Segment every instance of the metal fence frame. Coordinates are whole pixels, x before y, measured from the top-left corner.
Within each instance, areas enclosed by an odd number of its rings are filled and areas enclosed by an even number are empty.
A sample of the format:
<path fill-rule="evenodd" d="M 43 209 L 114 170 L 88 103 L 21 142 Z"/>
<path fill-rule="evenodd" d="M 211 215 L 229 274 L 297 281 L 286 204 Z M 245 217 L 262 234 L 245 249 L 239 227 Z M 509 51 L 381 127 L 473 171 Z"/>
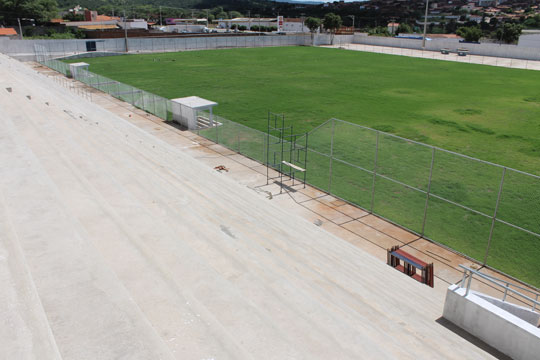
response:
<path fill-rule="evenodd" d="M 428 201 L 431 196 L 440 200 L 490 219 L 492 221 L 488 240 L 488 244 L 482 265 L 487 265 L 487 259 L 491 244 L 495 223 L 498 222 L 529 234 L 538 237 L 540 242 L 540 234 L 503 220 L 497 218 L 497 214 L 503 188 L 505 176 L 507 171 L 511 171 L 540 180 L 540 176 L 531 174 L 515 169 L 469 156 L 434 146 L 426 144 L 375 129 L 333 118 L 313 129 L 308 133 L 312 133 L 317 131 L 330 122 L 332 123 L 330 154 L 326 154 L 310 148 L 309 151 L 316 153 L 322 156 L 328 157 L 330 162 L 338 161 L 355 168 L 366 172 L 373 175 L 372 196 L 370 207 L 361 207 L 371 213 L 374 213 L 373 208 L 374 196 L 376 192 L 375 187 L 375 178 L 380 177 L 415 191 L 421 192 L 426 195 L 426 199 L 424 211 L 424 216 L 422 220 L 422 232 L 417 232 L 408 228 L 406 229 L 424 238 L 425 224 L 428 212 Z M 436 150 L 466 159 L 502 169 L 502 171 L 494 214 L 490 215 L 483 212 L 431 193 L 431 185 L 434 161 Z M 377 173 L 377 160 L 379 148 L 379 138 L 380 134 L 398 139 L 431 149 L 432 154 L 429 178 L 427 191 L 404 183 L 400 181 L 384 175 Z M 337 158 L 333 156 L 334 132 L 334 128 L 335 122 L 345 123 L 348 125 L 358 127 L 370 131 L 375 132 L 377 137 L 373 171 Z M 377 214 L 380 217 L 402 227 L 402 225 Z M 329 179 L 332 179 L 332 167 L 329 165 Z M 335 196 L 330 189 L 329 193 Z M 427 239 L 437 242 L 435 239 Z M 350 202 L 346 199 L 341 199 L 348 202 Z"/>

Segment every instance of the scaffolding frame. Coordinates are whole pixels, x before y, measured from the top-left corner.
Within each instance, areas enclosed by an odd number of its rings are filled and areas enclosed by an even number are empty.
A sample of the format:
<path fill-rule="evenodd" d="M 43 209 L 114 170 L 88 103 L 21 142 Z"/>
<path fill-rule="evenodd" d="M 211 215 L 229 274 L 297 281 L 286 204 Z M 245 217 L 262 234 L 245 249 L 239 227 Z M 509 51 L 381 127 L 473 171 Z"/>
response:
<path fill-rule="evenodd" d="M 294 134 L 294 130 L 292 125 L 286 126 L 284 114 L 277 114 L 269 111 L 267 119 L 266 159 L 267 173 L 267 185 L 273 180 L 279 179 L 280 189 L 280 195 L 283 191 L 284 184 L 283 181 L 284 176 L 289 178 L 292 182 L 293 187 L 298 177 L 295 175 L 300 172 L 302 175 L 301 177 L 304 189 L 306 185 L 307 165 L 308 139 L 308 133 Z M 270 167 L 278 171 L 278 176 L 270 176 Z"/>

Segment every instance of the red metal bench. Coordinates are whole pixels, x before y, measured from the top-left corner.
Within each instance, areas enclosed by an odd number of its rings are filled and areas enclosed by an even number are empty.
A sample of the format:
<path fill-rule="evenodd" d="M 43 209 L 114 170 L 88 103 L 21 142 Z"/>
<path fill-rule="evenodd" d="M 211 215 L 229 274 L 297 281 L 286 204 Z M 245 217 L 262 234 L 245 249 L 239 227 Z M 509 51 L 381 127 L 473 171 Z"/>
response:
<path fill-rule="evenodd" d="M 387 264 L 406 274 L 407 275 L 412 277 L 418 281 L 431 287 L 434 287 L 433 275 L 433 263 L 429 264 L 400 249 L 399 246 L 393 246 L 392 248 L 387 250 Z M 421 274 L 417 274 L 417 269 L 420 270 Z M 401 263 L 402 260 L 403 266 Z"/>

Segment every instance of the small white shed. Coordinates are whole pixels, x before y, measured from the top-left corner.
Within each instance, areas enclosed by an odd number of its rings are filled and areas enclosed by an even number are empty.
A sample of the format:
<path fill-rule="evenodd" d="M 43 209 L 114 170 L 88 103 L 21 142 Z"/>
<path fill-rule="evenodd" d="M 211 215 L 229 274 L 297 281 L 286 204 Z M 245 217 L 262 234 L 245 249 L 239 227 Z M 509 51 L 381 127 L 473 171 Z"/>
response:
<path fill-rule="evenodd" d="M 198 129 L 198 111 L 209 111 L 209 119 L 205 119 L 209 127 L 214 126 L 213 113 L 212 107 L 219 105 L 215 102 L 196 96 L 188 96 L 190 97 L 177 98 L 171 100 L 172 104 L 173 120 L 184 126 L 189 130 Z"/>
<path fill-rule="evenodd" d="M 88 71 L 89 65 L 88 63 L 83 62 L 79 62 L 77 63 L 73 63 L 69 64 L 69 68 L 71 75 L 72 78 L 77 79 L 79 74 L 79 70 L 83 70 Z"/>

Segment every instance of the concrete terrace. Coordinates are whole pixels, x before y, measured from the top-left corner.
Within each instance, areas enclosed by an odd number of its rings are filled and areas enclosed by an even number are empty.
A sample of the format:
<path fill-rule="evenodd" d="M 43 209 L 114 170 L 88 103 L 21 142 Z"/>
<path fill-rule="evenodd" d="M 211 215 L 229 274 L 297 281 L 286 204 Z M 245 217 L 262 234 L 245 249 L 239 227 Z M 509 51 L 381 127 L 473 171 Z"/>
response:
<path fill-rule="evenodd" d="M 0 330 L 0 358 L 13 359 L 303 359 L 395 359 L 487 359 L 501 355 L 443 324 L 440 320 L 447 281 L 439 280 L 434 290 L 395 271 L 371 254 L 382 248 L 368 240 L 359 242 L 332 234 L 349 225 L 351 234 L 378 234 L 389 242 L 404 241 L 421 244 L 404 231 L 311 188 L 269 198 L 268 193 L 276 193 L 276 184 L 261 188 L 262 166 L 197 137 L 162 124 L 138 110 L 124 108 L 107 96 L 95 94 L 91 103 L 27 66 L 0 54 L 0 278 L 4 287 L 0 299 L 2 326 Z M 218 173 L 211 165 L 226 165 L 230 172 Z M 418 247 L 427 251 L 432 243 Z"/>

